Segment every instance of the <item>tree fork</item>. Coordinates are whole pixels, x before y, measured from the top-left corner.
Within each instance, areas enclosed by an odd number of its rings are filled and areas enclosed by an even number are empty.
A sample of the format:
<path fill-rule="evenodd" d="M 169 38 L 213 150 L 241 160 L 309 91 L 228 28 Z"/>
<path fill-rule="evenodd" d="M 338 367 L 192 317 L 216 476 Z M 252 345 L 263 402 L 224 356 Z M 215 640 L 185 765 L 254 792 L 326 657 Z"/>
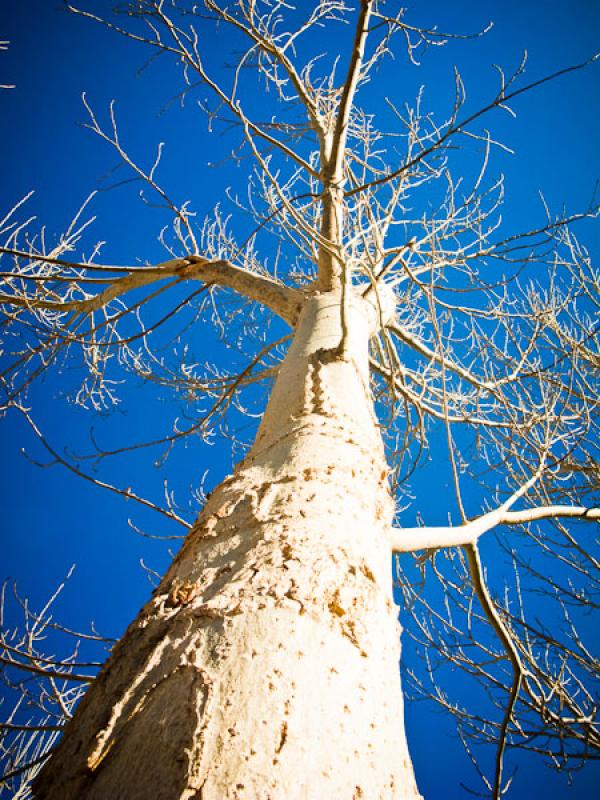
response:
<path fill-rule="evenodd" d="M 342 361 L 334 357 L 340 338 L 340 292 L 311 295 L 306 301 L 291 348 L 282 366 L 255 443 L 247 457 L 211 495 L 196 525 L 153 596 L 130 626 L 74 715 L 57 749 L 33 786 L 36 797 L 45 800 L 116 800 L 198 798 L 202 800 L 312 798 L 415 800 L 419 797 L 405 740 L 399 673 L 399 628 L 391 595 L 388 531 L 393 513 L 383 449 L 369 393 L 367 344 L 377 314 L 365 300 L 351 299 L 350 358 Z"/>

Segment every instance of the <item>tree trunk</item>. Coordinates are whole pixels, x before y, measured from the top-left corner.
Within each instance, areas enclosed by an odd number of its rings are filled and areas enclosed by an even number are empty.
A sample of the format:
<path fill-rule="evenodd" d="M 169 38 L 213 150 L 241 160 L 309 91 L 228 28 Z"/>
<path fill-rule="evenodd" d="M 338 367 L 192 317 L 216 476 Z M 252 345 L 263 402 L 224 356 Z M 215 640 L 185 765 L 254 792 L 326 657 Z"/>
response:
<path fill-rule="evenodd" d="M 389 530 L 394 506 L 387 487 L 387 470 L 368 385 L 367 349 L 375 312 L 359 297 L 349 303 L 349 357 L 342 361 L 336 355 L 341 333 L 339 293 L 309 296 L 250 454 L 214 492 L 160 586 L 127 631 L 78 708 L 57 749 L 34 786 L 35 796 L 44 800 L 226 800 L 331 800 L 419 798 L 405 740 L 399 673 L 399 628 L 391 596 Z"/>

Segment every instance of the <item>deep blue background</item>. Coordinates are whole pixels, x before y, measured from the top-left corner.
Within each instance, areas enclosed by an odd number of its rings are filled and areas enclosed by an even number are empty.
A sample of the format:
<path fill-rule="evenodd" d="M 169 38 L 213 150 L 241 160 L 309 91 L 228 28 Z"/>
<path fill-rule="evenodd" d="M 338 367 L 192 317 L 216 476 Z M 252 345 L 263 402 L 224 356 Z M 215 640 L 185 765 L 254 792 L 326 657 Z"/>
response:
<path fill-rule="evenodd" d="M 243 187 L 245 171 L 228 162 L 218 171 L 207 166 L 227 154 L 227 142 L 209 135 L 201 115 L 189 108 L 181 112 L 174 103 L 158 114 L 174 92 L 173 70 L 153 67 L 137 74 L 145 59 L 142 49 L 81 19 L 62 13 L 61 4 L 52 0 L 5 1 L 0 7 L 0 39 L 11 40 L 9 52 L 0 52 L 0 83 L 17 85 L 0 93 L 1 150 L 0 204 L 2 212 L 32 188 L 37 192 L 28 206 L 50 233 L 61 230 L 85 197 L 117 162 L 113 153 L 78 123 L 86 119 L 80 97 L 83 90 L 101 115 L 115 97 L 122 137 L 144 164 L 151 161 L 158 141 L 167 142 L 162 178 L 179 200 L 191 198 L 202 217 L 220 200 L 226 186 Z M 165 523 L 75 478 L 60 467 L 40 469 L 21 455 L 20 447 L 41 458 L 41 450 L 16 414 L 3 421 L 0 496 L 2 539 L 1 574 L 16 578 L 23 593 L 39 604 L 76 561 L 77 569 L 57 614 L 68 626 L 84 628 L 91 618 L 105 634 L 118 635 L 146 598 L 149 587 L 139 559 L 161 572 L 168 561 L 168 544 L 141 539 L 127 527 L 128 516 L 154 533 L 179 533 Z M 589 57 L 599 45 L 600 4 L 589 1 L 472 2 L 448 3 L 434 1 L 410 4 L 414 20 L 436 21 L 442 29 L 476 30 L 492 19 L 496 27 L 483 39 L 430 51 L 420 68 L 409 69 L 403 60 L 374 92 L 410 101 L 421 82 L 427 85 L 427 106 L 447 108 L 453 87 L 451 65 L 459 65 L 471 103 L 489 95 L 496 83 L 491 63 L 514 69 L 524 48 L 529 50 L 528 80 Z M 497 167 L 507 175 L 507 206 L 513 227 L 541 219 L 538 188 L 555 209 L 563 203 L 573 210 L 587 205 L 600 172 L 599 64 L 590 68 L 526 95 L 515 104 L 518 120 L 496 112 L 488 121 L 495 135 L 516 151 L 516 156 L 503 156 Z M 421 790 L 428 800 L 466 796 L 459 782 L 477 785 L 448 719 L 410 703 L 407 709 L 409 739 Z M 93 206 L 95 239 L 107 239 L 102 258 L 108 264 L 165 258 L 155 239 L 162 220 L 137 201 L 137 186 L 125 186 L 121 191 L 100 192 Z M 217 483 L 232 467 L 229 456 L 218 448 L 194 447 L 163 468 L 147 471 L 141 458 L 115 464 L 107 473 L 119 486 L 131 485 L 143 494 L 158 496 L 166 474 L 182 501 L 208 468 L 207 486 Z M 54 444 L 85 450 L 91 419 L 57 398 L 61 382 L 51 375 L 31 393 L 33 413 Z M 519 757 L 519 770 L 509 797 L 593 797 L 597 770 L 590 768 L 576 775 L 572 786 L 534 759 Z M 124 402 L 111 419 L 92 422 L 100 433 L 111 431 L 110 442 L 152 429 L 164 430 L 165 403 L 140 391 L 134 382 L 123 391 Z M 209 358 L 217 346 L 203 331 L 195 343 Z M 597 232 L 590 226 L 585 232 L 587 245 L 598 247 Z M 214 53 L 224 42 L 213 42 Z"/>

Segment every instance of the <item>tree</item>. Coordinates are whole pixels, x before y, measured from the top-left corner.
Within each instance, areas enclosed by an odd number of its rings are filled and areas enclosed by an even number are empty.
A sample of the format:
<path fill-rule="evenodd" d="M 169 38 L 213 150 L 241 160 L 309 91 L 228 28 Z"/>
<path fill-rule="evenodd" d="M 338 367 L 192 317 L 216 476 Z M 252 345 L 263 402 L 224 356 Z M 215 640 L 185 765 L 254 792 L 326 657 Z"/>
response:
<path fill-rule="evenodd" d="M 393 4 L 328 0 L 294 9 L 278 2 L 142 2 L 122 5 L 103 18 L 86 7 L 69 10 L 149 48 L 153 58 L 172 59 L 182 72 L 181 102 L 198 97 L 211 125 L 238 137 L 233 157 L 249 167 L 247 196 L 232 193 L 233 223 L 218 206 L 203 224 L 158 181 L 162 147 L 149 167 L 134 158 L 122 140 L 112 105 L 106 123 L 87 100 L 88 127 L 109 145 L 173 220 L 161 237 L 170 259 L 132 268 L 101 263 L 99 245 L 86 245 L 87 228 L 82 211 L 55 244 L 29 233 L 18 204 L 4 221 L 5 410 L 26 420 L 55 461 L 190 528 L 179 553 L 85 695 L 32 789 L 38 797 L 418 797 L 403 730 L 398 675 L 399 639 L 388 571 L 391 552 L 418 552 L 414 562 L 400 563 L 396 572 L 412 628 L 432 664 L 436 656 L 486 681 L 501 716 L 454 707 L 431 666 L 432 687 L 417 673 L 412 681 L 457 715 L 461 736 L 476 735 L 495 744 L 495 769 L 483 778 L 494 797 L 502 795 L 505 746 L 528 747 L 567 764 L 587 759 L 599 744 L 590 685 L 597 664 L 574 625 L 594 601 L 596 558 L 588 540 L 596 519 L 597 402 L 594 385 L 597 279 L 588 254 L 568 226 L 597 212 L 553 215 L 522 233 L 501 226 L 502 181 L 485 175 L 498 143 L 482 126 L 488 115 L 552 79 L 584 68 L 587 61 L 526 84 L 522 63 L 478 110 L 469 110 L 459 74 L 453 104 L 443 122 L 416 105 L 375 108 L 370 90 L 400 42 L 410 60 L 457 35 L 415 25 Z M 190 524 L 168 493 L 166 507 L 97 477 L 46 439 L 28 406 L 28 393 L 42 374 L 64 367 L 76 404 L 102 410 L 116 401 L 115 381 L 125 372 L 189 397 L 192 422 L 142 444 L 166 453 L 194 437 L 230 436 L 241 415 L 257 413 L 262 399 L 254 387 L 274 385 L 253 442 L 233 442 L 242 457 L 234 472 L 215 488 L 196 521 Z M 565 616 L 568 632 L 526 616 L 518 579 L 505 603 L 492 598 L 481 563 L 478 540 L 501 525 L 508 530 L 506 548 L 523 578 L 536 579 Z M 400 525 L 412 474 L 422 463 L 427 442 L 442 438 L 455 497 L 446 506 L 456 525 Z M 49 679 L 63 716 L 69 717 L 80 693 L 56 686 L 71 667 L 75 684 L 83 678 L 72 659 L 56 663 L 36 649 L 50 621 L 25 609 L 29 634 L 22 640 L 3 639 L 3 663 Z M 219 370 L 201 362 L 188 338 L 202 314 L 210 319 L 233 354 Z M 474 143 L 481 165 L 464 183 L 452 173 L 455 146 Z M 207 40 L 223 35 L 235 62 L 218 72 Z M 334 34 L 348 43 L 339 60 L 320 56 Z M 445 597 L 441 612 L 432 593 L 422 594 L 419 580 L 442 583 Z M 142 445 L 120 444 L 91 454 L 100 461 Z M 8 721 L 17 744 L 29 732 Z M 565 572 L 544 571 L 544 553 Z M 48 753 L 45 748 L 24 766 L 35 769 Z M 543 554 L 530 559 L 526 543 L 537 543 Z M 18 761 L 7 769 L 17 780 L 24 769 Z M 479 635 L 490 623 L 497 639 Z M 39 728 L 55 737 L 55 724 Z"/>

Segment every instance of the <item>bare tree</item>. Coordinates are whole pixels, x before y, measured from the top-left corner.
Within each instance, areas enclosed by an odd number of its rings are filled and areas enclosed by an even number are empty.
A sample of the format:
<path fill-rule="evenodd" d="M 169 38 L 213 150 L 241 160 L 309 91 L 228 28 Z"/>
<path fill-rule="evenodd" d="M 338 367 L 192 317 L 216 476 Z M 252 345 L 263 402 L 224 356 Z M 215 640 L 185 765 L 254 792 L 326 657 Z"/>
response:
<path fill-rule="evenodd" d="M 594 58 L 526 84 L 523 63 L 510 76 L 499 71 L 497 92 L 478 110 L 469 110 L 458 72 L 454 99 L 443 121 L 424 110 L 423 97 L 402 105 L 390 97 L 380 122 L 362 91 L 396 50 L 414 61 L 423 50 L 463 36 L 416 26 L 394 2 L 322 0 L 293 7 L 277 0 L 136 0 L 101 18 L 91 4 L 68 10 L 134 41 L 181 68 L 180 101 L 198 93 L 211 125 L 230 127 L 239 140 L 235 156 L 249 165 L 247 197 L 230 196 L 235 226 L 219 207 L 200 225 L 189 202 L 179 202 L 159 180 L 162 147 L 147 164 L 136 161 L 120 135 L 114 106 L 106 118 L 84 98 L 89 128 L 110 146 L 172 222 L 160 235 L 169 258 L 158 265 L 118 266 L 100 262 L 101 245 L 89 244 L 87 202 L 54 245 L 23 216 L 24 200 L 2 220 L 3 409 L 26 420 L 54 462 L 183 526 L 187 535 L 171 566 L 81 699 L 95 661 L 41 654 L 39 642 L 50 623 L 47 610 L 34 614 L 25 603 L 25 634 L 4 630 L 0 650 L 6 676 L 25 670 L 40 680 L 35 719 L 17 724 L 15 709 L 2 729 L 7 786 L 40 798 L 410 798 L 419 796 L 405 739 L 398 671 L 399 635 L 388 570 L 392 552 L 409 635 L 425 658 L 426 672 L 406 668 L 410 685 L 456 715 L 461 735 L 489 795 L 499 799 L 509 785 L 502 768 L 506 746 L 530 748 L 565 766 L 597 756 L 599 741 L 594 690 L 597 663 L 576 623 L 597 604 L 597 456 L 598 276 L 570 224 L 596 214 L 595 206 L 571 216 L 544 209 L 544 221 L 519 234 L 505 234 L 501 222 L 503 180 L 487 176 L 490 154 L 500 145 L 483 126 L 488 114 L 552 79 L 585 68 Z M 48 441 L 27 404 L 29 386 L 47 370 L 59 370 L 76 364 L 74 402 L 101 411 L 115 402 L 118 376 L 132 374 L 190 400 L 189 421 L 164 434 L 88 454 L 98 461 L 132 450 L 168 452 L 192 439 L 228 435 L 242 460 L 209 497 L 196 520 L 165 491 L 165 505 L 101 479 Z M 447 527 L 427 525 L 427 502 L 410 497 L 410 479 L 432 439 L 443 439 L 454 496 Z M 231 349 L 231 363 L 214 366 L 189 356 L 185 338 L 206 317 Z M 445 680 L 455 666 L 484 684 L 489 702 L 478 710 L 458 707 Z M 489 589 L 479 541 L 495 531 L 508 568 L 502 601 Z M 481 163 L 469 186 L 454 173 L 454 149 L 475 144 Z M 225 72 L 206 55 L 204 41 L 217 34 L 227 41 L 234 62 Z M 236 437 L 234 427 L 244 413 L 263 415 L 252 443 Z M 528 617 L 527 591 L 542 591 L 548 602 L 548 621 Z M 473 742 L 492 743 L 496 754 L 491 774 L 478 765 Z M 338 59 L 323 54 L 323 35 L 333 30 L 348 43 Z M 272 388 L 265 409 L 256 408 L 256 385 Z M 405 525 L 410 507 L 422 524 Z M 424 591 L 438 581 L 444 592 Z M 57 746 L 58 727 L 69 720 Z"/>

